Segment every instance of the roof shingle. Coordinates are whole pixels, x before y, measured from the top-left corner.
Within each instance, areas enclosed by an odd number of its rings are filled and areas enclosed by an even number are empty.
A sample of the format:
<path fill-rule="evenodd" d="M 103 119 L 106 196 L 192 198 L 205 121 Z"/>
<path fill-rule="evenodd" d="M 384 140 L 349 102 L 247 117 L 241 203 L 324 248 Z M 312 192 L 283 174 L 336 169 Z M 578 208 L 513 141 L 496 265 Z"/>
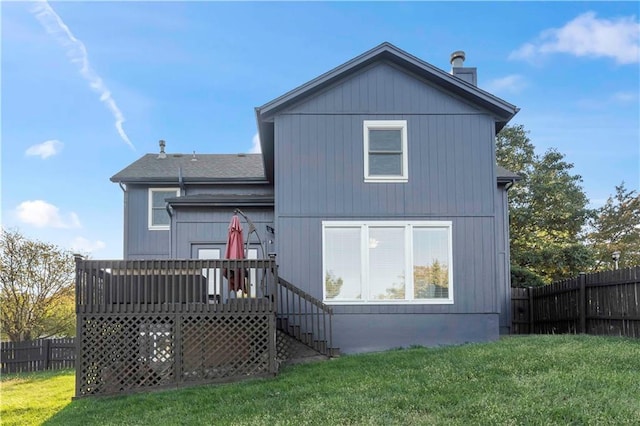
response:
<path fill-rule="evenodd" d="M 111 177 L 112 182 L 158 182 L 167 181 L 176 182 L 180 175 L 186 181 L 213 181 L 236 180 L 265 180 L 262 154 L 194 154 L 167 154 L 165 158 L 159 158 L 158 154 L 147 154 L 142 157 Z"/>

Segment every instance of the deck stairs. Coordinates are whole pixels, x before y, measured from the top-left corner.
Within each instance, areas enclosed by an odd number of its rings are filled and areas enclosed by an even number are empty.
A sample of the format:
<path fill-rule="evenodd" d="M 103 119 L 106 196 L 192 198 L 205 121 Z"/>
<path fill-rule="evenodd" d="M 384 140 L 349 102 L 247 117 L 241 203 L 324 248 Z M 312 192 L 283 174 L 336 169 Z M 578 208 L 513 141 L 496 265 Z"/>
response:
<path fill-rule="evenodd" d="M 340 349 L 332 346 L 332 321 L 333 309 L 279 276 L 277 289 L 278 295 L 278 306 L 276 320 L 277 336 L 276 334 L 277 357 L 281 364 L 289 364 L 334 358 L 340 355 Z"/>

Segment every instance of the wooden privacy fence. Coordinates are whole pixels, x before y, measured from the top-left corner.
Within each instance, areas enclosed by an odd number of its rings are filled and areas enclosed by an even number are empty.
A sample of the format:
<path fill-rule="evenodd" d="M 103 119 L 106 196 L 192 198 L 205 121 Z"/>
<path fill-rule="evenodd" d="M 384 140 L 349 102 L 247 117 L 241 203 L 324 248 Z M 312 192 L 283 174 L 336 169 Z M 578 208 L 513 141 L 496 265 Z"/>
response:
<path fill-rule="evenodd" d="M 4 342 L 0 343 L 0 361 L 2 374 L 24 372 L 30 372 L 68 368 L 72 368 L 75 366 L 76 352 L 76 344 L 74 338 L 63 338 L 61 339 L 41 339 L 23 342 Z"/>
<path fill-rule="evenodd" d="M 556 282 L 550 285 L 536 288 L 512 288 L 512 334 L 551 334 L 580 333 L 617 336 L 640 337 L 640 267 L 589 274 L 581 274 L 577 277 Z"/>

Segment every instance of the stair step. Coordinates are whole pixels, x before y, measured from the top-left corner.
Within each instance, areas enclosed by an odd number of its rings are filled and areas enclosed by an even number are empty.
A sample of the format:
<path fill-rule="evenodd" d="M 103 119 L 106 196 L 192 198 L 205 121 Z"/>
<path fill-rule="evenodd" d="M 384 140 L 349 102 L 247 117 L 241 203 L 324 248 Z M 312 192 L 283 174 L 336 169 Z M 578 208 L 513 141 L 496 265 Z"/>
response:
<path fill-rule="evenodd" d="M 276 321 L 276 325 L 278 329 L 283 330 L 288 330 L 288 319 L 286 318 L 277 318 Z"/>
<path fill-rule="evenodd" d="M 313 333 L 308 333 L 308 332 L 306 333 L 301 333 L 301 337 L 300 337 L 302 342 L 309 345 L 310 344 L 312 344 L 313 340 Z"/>
<path fill-rule="evenodd" d="M 322 353 L 325 353 L 326 351 L 327 344 L 326 340 L 314 340 L 313 343 L 313 347 L 318 351 Z"/>
<path fill-rule="evenodd" d="M 340 357 L 340 348 L 329 348 L 328 355 L 330 357 L 335 358 Z"/>

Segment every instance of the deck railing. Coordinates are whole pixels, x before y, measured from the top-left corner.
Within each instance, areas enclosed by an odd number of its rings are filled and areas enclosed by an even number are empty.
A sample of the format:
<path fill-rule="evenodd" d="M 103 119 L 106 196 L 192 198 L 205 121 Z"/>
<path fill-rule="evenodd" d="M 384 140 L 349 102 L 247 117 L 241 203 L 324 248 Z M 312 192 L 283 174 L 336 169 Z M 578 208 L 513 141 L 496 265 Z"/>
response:
<path fill-rule="evenodd" d="M 274 301 L 275 289 L 275 259 L 213 260 L 177 260 L 173 259 L 159 260 L 87 260 L 77 259 L 76 292 L 76 305 L 78 313 L 90 313 L 103 312 L 110 313 L 185 312 L 202 311 L 211 312 L 262 309 Z M 241 288 L 245 291 L 232 291 L 235 282 L 235 288 Z"/>
<path fill-rule="evenodd" d="M 282 278 L 278 276 L 277 297 L 277 322 L 279 329 L 292 336 L 324 355 L 333 356 L 332 327 L 332 321 L 333 309 Z"/>
<path fill-rule="evenodd" d="M 78 258 L 76 262 L 76 299 L 78 350 L 76 365 L 76 397 L 136 392 L 154 388 L 177 387 L 277 374 L 277 361 L 275 309 L 277 305 L 277 268 L 273 259 L 219 260 L 134 260 L 118 261 L 86 260 Z M 232 283 L 245 288 L 243 292 L 231 291 Z"/>

